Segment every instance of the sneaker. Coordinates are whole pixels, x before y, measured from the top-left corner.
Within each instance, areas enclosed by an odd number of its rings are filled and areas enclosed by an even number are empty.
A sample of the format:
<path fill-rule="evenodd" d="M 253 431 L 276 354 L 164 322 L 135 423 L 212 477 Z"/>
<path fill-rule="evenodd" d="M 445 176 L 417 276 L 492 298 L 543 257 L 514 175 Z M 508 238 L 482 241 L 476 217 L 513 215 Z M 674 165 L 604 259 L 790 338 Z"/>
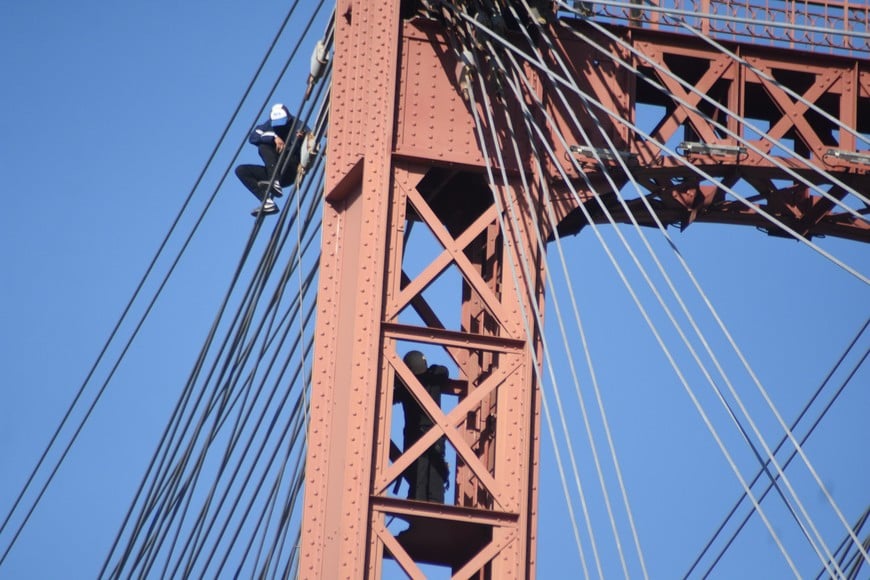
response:
<path fill-rule="evenodd" d="M 254 217 L 258 217 L 260 214 L 267 215 L 276 213 L 280 210 L 273 200 L 267 199 L 264 204 L 253 209 L 251 213 Z"/>
<path fill-rule="evenodd" d="M 271 183 L 271 195 L 275 197 L 281 197 L 283 194 L 283 190 L 280 184 L 276 181 Z M 266 192 L 270 182 L 268 181 L 258 181 L 258 186 L 261 192 Z"/>

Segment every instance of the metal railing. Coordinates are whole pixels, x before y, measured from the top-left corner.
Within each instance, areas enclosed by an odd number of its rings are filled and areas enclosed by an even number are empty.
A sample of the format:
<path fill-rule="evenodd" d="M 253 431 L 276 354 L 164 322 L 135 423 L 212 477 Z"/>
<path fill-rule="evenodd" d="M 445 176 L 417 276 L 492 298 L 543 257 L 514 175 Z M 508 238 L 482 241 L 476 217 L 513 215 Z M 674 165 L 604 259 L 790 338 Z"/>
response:
<path fill-rule="evenodd" d="M 687 33 L 687 26 L 719 40 L 729 40 L 870 59 L 870 3 L 866 0 L 633 0 L 618 1 L 602 0 L 566 1 L 562 2 L 598 19 L 632 26 Z"/>

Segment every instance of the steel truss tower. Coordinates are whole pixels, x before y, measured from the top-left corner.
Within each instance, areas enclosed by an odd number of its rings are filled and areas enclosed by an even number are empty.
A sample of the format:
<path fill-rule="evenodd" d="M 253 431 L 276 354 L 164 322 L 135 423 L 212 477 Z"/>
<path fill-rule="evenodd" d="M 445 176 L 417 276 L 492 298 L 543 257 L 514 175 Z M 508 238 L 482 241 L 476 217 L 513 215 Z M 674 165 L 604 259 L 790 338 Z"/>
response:
<path fill-rule="evenodd" d="M 482 151 L 473 120 L 474 99 L 463 93 L 461 65 L 454 59 L 441 24 L 423 19 L 402 20 L 399 0 L 338 0 L 321 265 L 300 570 L 301 578 L 378 578 L 390 558 L 415 579 L 423 576 L 421 564 L 445 566 L 458 578 L 529 578 L 534 576 L 540 404 L 536 366 L 540 360 L 539 329 L 529 323 L 530 313 L 543 309 L 543 257 L 532 230 L 575 232 L 582 228 L 576 201 L 552 188 L 547 191 L 556 208 L 556 224 L 544 218 L 540 189 L 522 193 L 520 175 L 531 167 L 508 166 L 493 185 L 484 169 L 498 162 Z M 666 68 L 676 70 L 743 117 L 758 118 L 851 186 L 868 192 L 867 168 L 846 159 L 827 160 L 827 149 L 855 149 L 854 137 L 827 132 L 823 123 L 764 77 L 747 72 L 710 47 L 668 33 L 612 28 Z M 771 227 L 751 210 L 728 200 L 717 185 L 703 183 L 652 144 L 631 134 L 624 124 L 603 120 L 613 142 L 633 155 L 632 171 L 667 224 L 712 221 Z M 694 98 L 662 76 L 679 100 L 668 102 L 614 60 L 608 62 L 578 40 L 558 37 L 582 87 L 625 119 L 634 120 L 638 103 L 655 103 L 663 112 L 655 137 L 666 142 L 680 128 L 708 143 L 734 144 L 682 102 Z M 752 152 L 736 160 L 694 151 L 692 160 L 729 185 L 741 180 L 755 188 L 768 211 L 804 235 L 826 234 L 868 240 L 867 223 L 832 212 L 832 205 L 801 185 L 783 186 L 783 176 L 762 156 Z M 830 106 L 844 123 L 866 132 L 870 119 L 859 111 L 870 109 L 870 71 L 864 62 L 834 57 L 807 58 L 785 51 L 755 50 L 751 45 L 735 47 L 745 58 L 796 87 L 809 100 Z M 404 471 L 441 437 L 450 449 L 451 486 L 444 504 L 406 499 L 395 491 Z M 396 380 L 403 382 L 431 419 L 434 426 L 408 450 L 393 442 L 400 414 L 393 405 Z M 455 370 L 439 407 L 401 358 L 410 349 L 423 350 Z M 566 110 L 548 95 L 548 82 L 529 71 L 561 130 L 572 134 Z M 451 304 L 431 300 L 428 291 L 444 279 L 458 280 Z M 640 64 L 654 77 L 662 72 L 642 63 L 608 38 L 595 37 L 621 58 Z M 409 239 L 422 233 L 439 249 L 430 255 L 417 255 Z M 600 168 L 590 163 L 587 174 L 593 184 L 601 181 Z M 731 131 L 743 131 L 737 119 L 723 119 Z M 579 179 L 575 165 L 566 163 L 562 170 Z M 846 193 L 834 186 L 831 193 L 842 198 Z M 558 168 L 545 168 L 554 179 Z"/>

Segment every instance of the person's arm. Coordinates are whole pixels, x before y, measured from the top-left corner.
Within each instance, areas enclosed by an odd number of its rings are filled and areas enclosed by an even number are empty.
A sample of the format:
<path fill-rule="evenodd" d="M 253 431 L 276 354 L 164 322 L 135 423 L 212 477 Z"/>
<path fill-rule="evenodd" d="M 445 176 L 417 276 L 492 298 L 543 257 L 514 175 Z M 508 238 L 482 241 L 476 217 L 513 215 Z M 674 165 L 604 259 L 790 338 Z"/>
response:
<path fill-rule="evenodd" d="M 448 368 L 442 365 L 434 364 L 429 367 L 427 372 L 428 376 L 428 381 L 431 385 L 436 386 L 442 389 L 447 385 L 449 378 L 449 373 Z"/>
<path fill-rule="evenodd" d="M 288 115 L 287 124 L 288 135 L 285 140 L 290 143 L 293 135 L 303 135 L 311 131 L 309 127 L 300 119 L 298 119 L 291 115 Z M 290 128 L 294 129 L 292 133 L 290 133 Z"/>
<path fill-rule="evenodd" d="M 288 128 L 294 128 L 292 133 L 288 133 L 285 139 L 286 143 L 284 144 L 293 144 L 294 147 L 292 153 L 298 155 L 303 145 L 305 135 L 311 131 L 305 124 L 291 116 L 288 116 Z"/>
<path fill-rule="evenodd" d="M 249 143 L 258 146 L 264 144 L 277 144 L 277 135 L 273 129 L 270 122 L 268 121 L 259 125 L 253 130 L 249 136 Z"/>
<path fill-rule="evenodd" d="M 397 404 L 406 402 L 408 398 L 409 394 L 403 381 L 399 377 L 397 373 L 394 379 L 393 398 L 393 404 Z"/>

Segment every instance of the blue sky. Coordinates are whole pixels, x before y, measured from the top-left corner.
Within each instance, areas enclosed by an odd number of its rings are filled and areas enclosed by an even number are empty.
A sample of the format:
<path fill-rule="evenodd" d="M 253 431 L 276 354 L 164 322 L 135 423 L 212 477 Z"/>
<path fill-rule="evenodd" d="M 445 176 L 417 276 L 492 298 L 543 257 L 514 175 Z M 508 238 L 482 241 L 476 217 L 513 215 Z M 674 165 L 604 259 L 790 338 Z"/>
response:
<path fill-rule="evenodd" d="M 220 135 L 289 6 L 281 2 L 101 3 L 87 0 L 73 4 L 38 0 L 0 5 L 0 67 L 5 73 L 0 99 L 0 158 L 6 177 L 0 223 L 0 365 L 5 370 L 0 395 L 0 509 L 4 515 L 86 375 Z M 253 199 L 230 175 L 170 285 L 0 573 L 0 579 L 92 578 L 97 572 L 220 301 L 251 228 Z M 564 242 L 634 512 L 651 576 L 672 577 L 682 573 L 740 492 L 736 482 L 590 231 Z M 788 423 L 795 417 L 869 314 L 867 286 L 806 247 L 747 229 L 695 225 L 673 237 Z M 850 522 L 870 503 L 870 467 L 860 449 L 869 436 L 870 374 L 859 372 L 806 451 Z M 542 578 L 562 577 L 579 566 L 550 443 L 544 426 L 539 535 L 539 573 Z M 716 577 L 788 578 L 788 570 L 757 520 Z M 804 472 L 798 471 L 803 497 L 832 546 L 844 535 Z M 819 244 L 866 275 L 870 273 L 870 253 L 860 244 L 830 239 Z M 228 152 L 243 141 L 271 84 L 260 84 L 230 134 Z M 779 508 L 770 508 L 806 574 L 819 568 Z M 737 388 L 746 394 L 771 440 L 780 436 L 747 378 L 737 373 Z M 277 92 L 297 98 L 303 88 L 307 69 L 289 73 Z M 732 433 L 727 439 L 745 473 L 753 474 L 753 459 Z M 610 542 L 600 540 L 608 578 L 620 575 Z M 713 344 L 731 370 L 738 366 L 716 337 Z M 595 487 L 595 476 L 586 462 L 583 486 Z M 556 374 L 568 372 L 554 345 Z M 218 171 L 207 174 L 204 190 L 217 184 Z M 223 150 L 215 165 L 222 168 L 232 160 Z M 572 435 L 584 439 L 575 412 Z M 253 148 L 247 148 L 242 159 L 253 161 Z M 555 292 L 567 311 L 566 293 Z M 697 299 L 690 299 L 694 312 L 702 312 Z M 703 386 L 695 371 L 689 381 Z"/>

